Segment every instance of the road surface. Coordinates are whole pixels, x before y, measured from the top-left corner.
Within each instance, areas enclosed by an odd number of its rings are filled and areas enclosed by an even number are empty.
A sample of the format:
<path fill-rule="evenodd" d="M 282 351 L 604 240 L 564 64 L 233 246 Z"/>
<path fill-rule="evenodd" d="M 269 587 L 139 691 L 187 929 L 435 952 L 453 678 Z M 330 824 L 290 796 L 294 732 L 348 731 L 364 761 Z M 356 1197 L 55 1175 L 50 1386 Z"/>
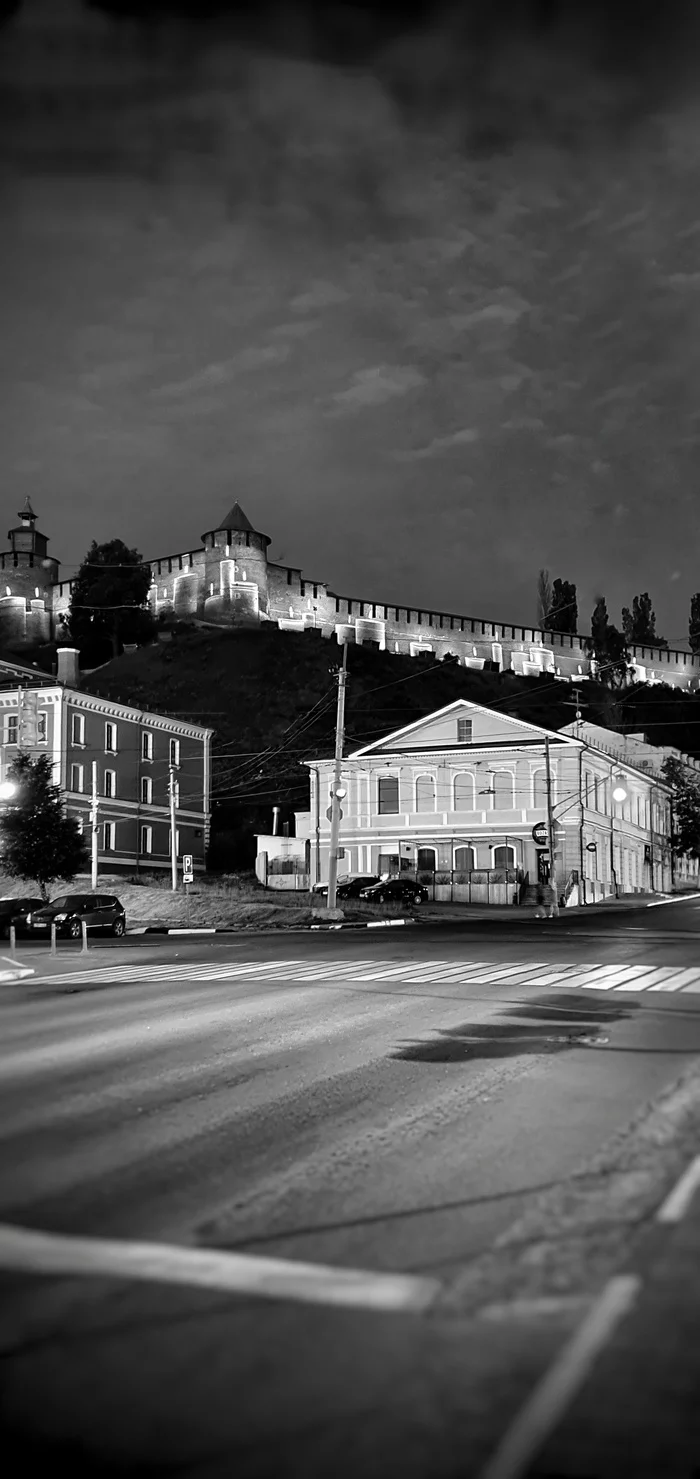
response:
<path fill-rule="evenodd" d="M 16 1468 L 65 1462 L 73 1474 L 327 1475 L 478 1476 L 605 1283 L 643 1253 L 643 1232 L 692 1152 L 687 1117 L 647 1133 L 642 1111 L 696 1066 L 700 1047 L 700 906 L 694 903 L 505 926 L 428 927 L 253 938 L 138 938 L 79 955 L 32 952 L 37 978 L 4 990 L 0 1008 L 0 1280 L 4 1309 L 2 1422 Z M 555 1472 L 577 1474 L 563 1415 Z M 643 1128 L 618 1139 L 635 1115 Z"/>

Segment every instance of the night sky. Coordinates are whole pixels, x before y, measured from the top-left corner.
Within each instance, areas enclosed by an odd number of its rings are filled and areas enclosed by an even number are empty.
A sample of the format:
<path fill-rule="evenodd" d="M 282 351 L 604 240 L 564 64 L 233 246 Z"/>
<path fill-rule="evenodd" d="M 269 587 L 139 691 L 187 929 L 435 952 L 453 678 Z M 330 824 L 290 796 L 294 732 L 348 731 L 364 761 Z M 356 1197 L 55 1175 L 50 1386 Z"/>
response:
<path fill-rule="evenodd" d="M 699 589 L 697 491 L 700 421 L 700 111 L 697 4 L 549 1 L 404 7 L 401 26 L 388 5 L 235 6 L 199 0 L 197 22 L 174 0 L 140 1 L 134 21 L 124 0 L 1 0 L 0 477 L 5 530 L 29 493 L 67 579 L 93 539 L 120 537 L 149 557 L 193 549 L 236 499 L 272 541 L 271 555 L 349 595 L 522 622 L 535 621 L 537 570 L 577 582 L 580 630 L 588 630 L 594 597 L 603 592 L 614 620 L 636 592 L 650 590 L 661 634 L 686 646 L 690 595 Z"/>

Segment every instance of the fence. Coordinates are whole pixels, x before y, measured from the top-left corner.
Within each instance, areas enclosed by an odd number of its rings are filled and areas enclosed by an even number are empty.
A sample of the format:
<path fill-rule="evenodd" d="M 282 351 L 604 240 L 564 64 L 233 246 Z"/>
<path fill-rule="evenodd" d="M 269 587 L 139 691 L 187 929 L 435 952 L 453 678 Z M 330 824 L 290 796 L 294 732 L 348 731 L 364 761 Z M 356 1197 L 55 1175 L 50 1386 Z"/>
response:
<path fill-rule="evenodd" d="M 513 905 L 519 903 L 523 878 L 521 870 L 501 869 L 462 871 L 458 870 L 439 869 L 437 870 L 417 870 L 417 881 L 427 888 L 431 899 L 437 902 L 456 902 L 493 905 Z"/>

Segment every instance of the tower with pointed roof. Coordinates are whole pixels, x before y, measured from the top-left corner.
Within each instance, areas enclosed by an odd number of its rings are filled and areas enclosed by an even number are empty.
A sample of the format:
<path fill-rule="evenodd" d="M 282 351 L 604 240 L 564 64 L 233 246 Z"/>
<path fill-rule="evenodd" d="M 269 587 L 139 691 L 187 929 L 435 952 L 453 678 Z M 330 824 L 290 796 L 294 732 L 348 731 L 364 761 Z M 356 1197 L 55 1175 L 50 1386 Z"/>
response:
<path fill-rule="evenodd" d="M 232 625 L 256 625 L 269 618 L 268 557 L 270 538 L 253 527 L 239 503 L 235 502 L 219 525 L 201 536 L 205 554 L 205 577 L 204 618 Z"/>
<path fill-rule="evenodd" d="M 42 643 L 52 639 L 53 590 L 58 580 L 59 561 L 48 555 L 48 538 L 36 528 L 37 517 L 28 496 L 17 516 L 19 522 L 7 532 L 10 548 L 0 553 L 0 639 L 7 648 Z"/>

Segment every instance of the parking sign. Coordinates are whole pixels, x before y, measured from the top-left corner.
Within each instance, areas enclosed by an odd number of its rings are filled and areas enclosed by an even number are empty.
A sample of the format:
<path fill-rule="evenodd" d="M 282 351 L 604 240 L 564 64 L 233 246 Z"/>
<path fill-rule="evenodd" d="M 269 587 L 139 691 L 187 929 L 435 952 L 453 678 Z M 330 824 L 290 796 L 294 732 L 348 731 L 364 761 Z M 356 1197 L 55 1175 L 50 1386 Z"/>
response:
<path fill-rule="evenodd" d="M 193 855 L 183 855 L 183 883 L 191 883 L 194 881 L 193 866 Z"/>

